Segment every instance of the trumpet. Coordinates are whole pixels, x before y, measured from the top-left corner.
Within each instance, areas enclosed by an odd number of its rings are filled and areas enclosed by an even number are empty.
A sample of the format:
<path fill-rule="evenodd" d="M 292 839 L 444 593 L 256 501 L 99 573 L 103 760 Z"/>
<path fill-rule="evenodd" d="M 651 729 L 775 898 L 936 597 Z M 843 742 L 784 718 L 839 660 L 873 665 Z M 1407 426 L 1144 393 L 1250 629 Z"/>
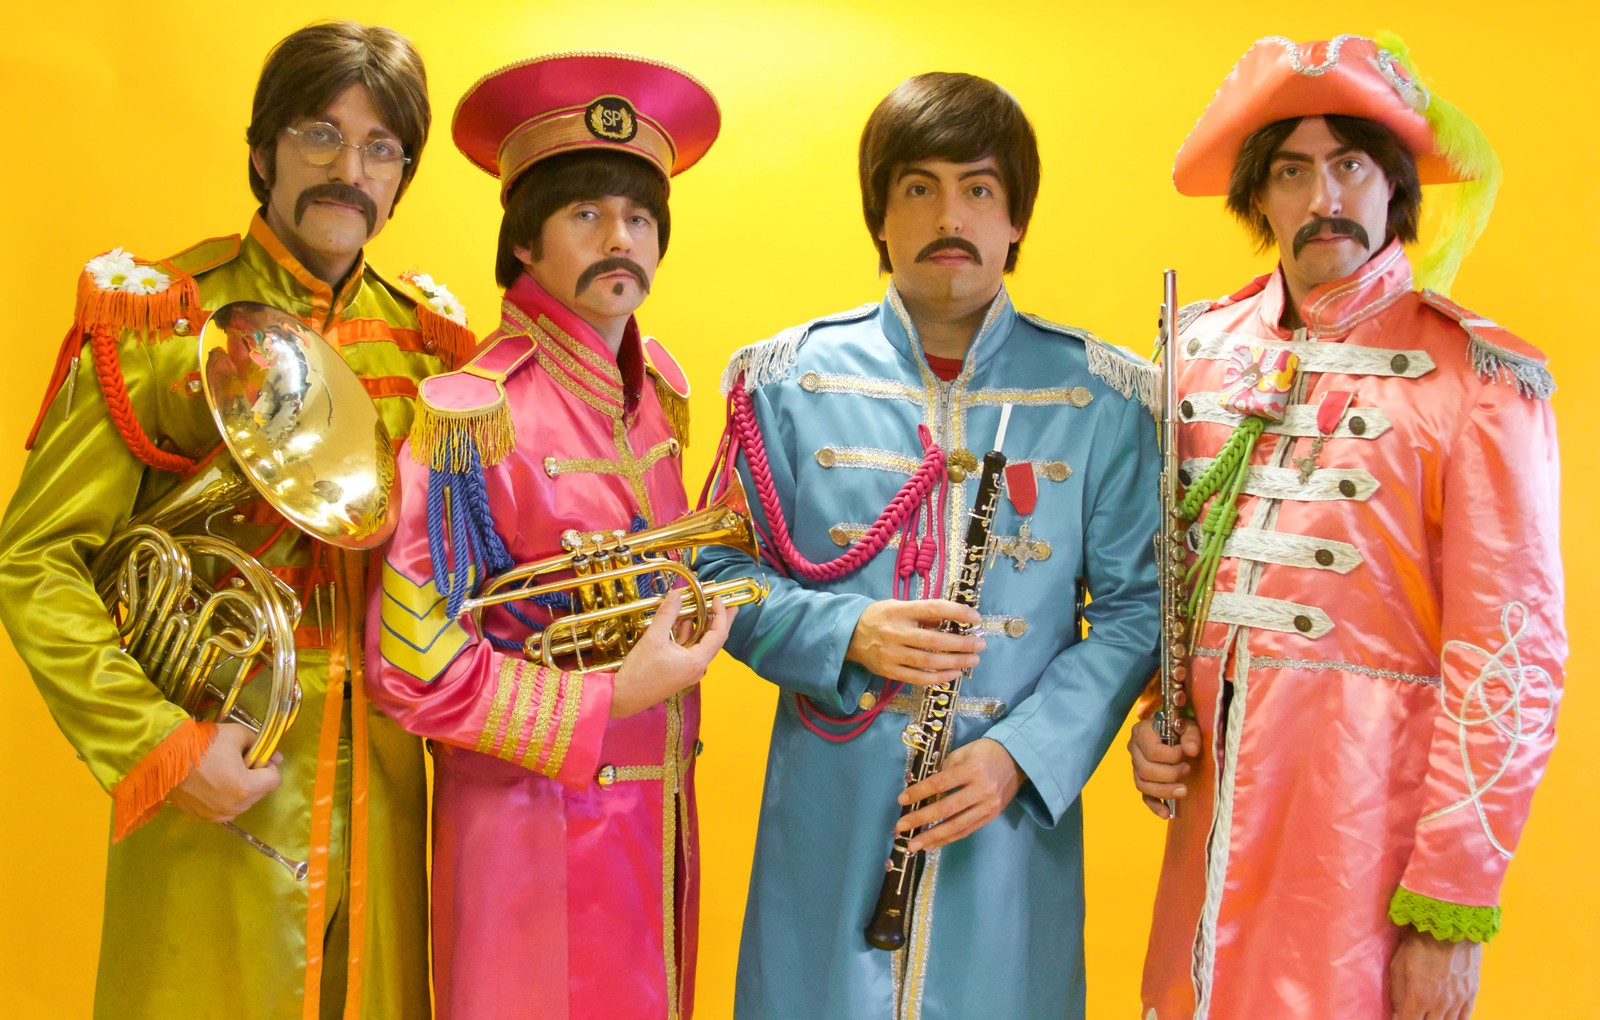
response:
<path fill-rule="evenodd" d="M 658 527 L 637 532 L 619 530 L 588 532 L 569 530 L 562 537 L 562 553 L 511 568 L 486 582 L 477 594 L 464 600 L 459 613 L 481 623 L 481 611 L 492 606 L 548 595 L 568 595 L 574 611 L 556 617 L 544 630 L 531 633 L 524 643 L 526 657 L 557 669 L 560 657 L 576 662 L 576 672 L 614 670 L 649 626 L 666 597 L 645 590 L 672 578 L 682 582 L 685 594 L 678 616 L 692 625 L 684 644 L 696 643 L 710 624 L 712 600 L 720 597 L 725 606 L 759 604 L 770 591 L 765 579 L 739 578 L 713 584 L 702 584 L 691 567 L 667 554 L 709 545 L 730 546 L 760 560 L 744 489 L 735 474 L 727 490 L 713 504 Z M 542 581 L 560 573 L 568 576 Z"/>
<path fill-rule="evenodd" d="M 294 633 L 302 612 L 296 593 L 240 547 L 208 533 L 212 518 L 257 495 L 310 537 L 349 549 L 371 549 L 387 540 L 397 521 L 389 495 L 395 478 L 394 455 L 387 431 L 359 377 L 321 336 L 287 313 L 255 302 L 233 302 L 214 310 L 199 337 L 200 376 L 209 409 L 224 441 L 189 478 L 114 534 L 91 565 L 98 593 L 118 628 L 122 646 L 168 700 L 196 718 L 241 723 L 257 733 L 244 758 L 250 768 L 265 766 L 298 712 L 302 695 L 297 679 Z M 226 827 L 302 881 L 308 869 L 230 823 Z M 265 712 L 258 718 L 245 710 L 240 697 L 259 668 L 267 691 Z M 192 521 L 204 522 L 198 532 L 178 533 Z"/>

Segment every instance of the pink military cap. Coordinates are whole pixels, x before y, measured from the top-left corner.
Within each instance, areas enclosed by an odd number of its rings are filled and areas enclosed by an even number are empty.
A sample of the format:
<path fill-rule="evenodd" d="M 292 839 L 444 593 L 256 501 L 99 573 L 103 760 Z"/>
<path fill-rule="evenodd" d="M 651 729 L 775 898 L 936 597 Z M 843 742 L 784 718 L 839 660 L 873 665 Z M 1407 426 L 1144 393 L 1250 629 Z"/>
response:
<path fill-rule="evenodd" d="M 502 201 L 515 179 L 538 160 L 567 151 L 590 149 L 627 152 L 649 162 L 668 178 L 689 168 L 703 156 L 717 136 L 720 125 L 720 109 L 707 87 L 688 73 L 665 62 L 623 53 L 570 52 L 543 55 L 503 67 L 478 80 L 460 100 L 453 121 L 453 139 L 470 161 L 502 180 Z"/>

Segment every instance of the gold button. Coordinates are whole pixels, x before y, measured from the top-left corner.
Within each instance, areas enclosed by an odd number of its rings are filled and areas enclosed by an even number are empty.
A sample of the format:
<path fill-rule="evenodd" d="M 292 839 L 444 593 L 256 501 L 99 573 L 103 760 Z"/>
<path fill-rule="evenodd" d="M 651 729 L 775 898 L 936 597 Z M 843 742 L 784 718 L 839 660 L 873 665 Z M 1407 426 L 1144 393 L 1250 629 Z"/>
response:
<path fill-rule="evenodd" d="M 1180 468 L 1178 472 L 1178 479 L 1181 484 L 1185 486 L 1192 484 L 1192 475 L 1189 469 L 1185 468 Z"/>
<path fill-rule="evenodd" d="M 548 477 L 553 478 L 558 477 L 559 471 L 556 458 L 552 457 L 547 457 L 544 461 L 544 469 Z"/>
<path fill-rule="evenodd" d="M 1297 615 L 1294 619 L 1294 625 L 1297 630 L 1303 633 L 1308 633 L 1312 628 L 1313 624 L 1311 619 L 1305 615 Z"/>
<path fill-rule="evenodd" d="M 990 721 L 997 721 L 1005 717 L 1009 708 L 1005 703 L 1001 702 L 994 705 L 989 712 Z"/>
<path fill-rule="evenodd" d="M 1198 338 L 1194 338 L 1187 344 L 1187 352 L 1190 357 L 1196 356 L 1199 352 L 1200 348 L 1200 342 Z"/>
<path fill-rule="evenodd" d="M 1363 417 L 1358 416 L 1350 418 L 1349 425 L 1349 429 L 1352 434 L 1356 436 L 1363 436 L 1367 429 L 1367 425 Z"/>
<path fill-rule="evenodd" d="M 1025 634 L 1029 628 L 1027 621 L 1021 618 L 1013 618 L 1006 621 L 1003 628 L 1006 635 L 1012 638 L 1019 638 Z"/>
<path fill-rule="evenodd" d="M 814 458 L 819 465 L 824 468 L 830 468 L 834 467 L 837 461 L 837 455 L 835 450 L 830 447 L 824 447 L 814 452 Z"/>
<path fill-rule="evenodd" d="M 965 480 L 967 473 L 965 469 L 958 464 L 951 462 L 947 467 L 947 473 L 949 478 L 952 482 L 959 483 Z"/>
<path fill-rule="evenodd" d="M 617 776 L 617 770 L 615 766 L 607 764 L 601 767 L 598 772 L 596 778 L 597 783 L 603 788 L 607 788 L 615 783 Z"/>
<path fill-rule="evenodd" d="M 1349 479 L 1344 479 L 1339 482 L 1338 488 L 1341 494 L 1347 498 L 1354 498 L 1357 492 L 1357 488 L 1354 482 Z"/>
<path fill-rule="evenodd" d="M 877 704 L 878 698 L 870 691 L 866 691 L 861 694 L 858 700 L 858 706 L 862 711 L 870 710 Z"/>
<path fill-rule="evenodd" d="M 179 336 L 189 336 L 191 329 L 191 324 L 187 318 L 179 318 L 174 322 L 173 327 L 174 333 Z"/>
<path fill-rule="evenodd" d="M 1390 364 L 1392 371 L 1397 374 L 1404 374 L 1407 370 L 1409 366 L 1409 358 L 1404 354 L 1395 354 L 1392 358 Z"/>
<path fill-rule="evenodd" d="M 1093 395 L 1087 387 L 1079 386 L 1074 388 L 1070 391 L 1069 398 L 1074 406 L 1081 408 L 1087 406 L 1093 399 Z"/>
<path fill-rule="evenodd" d="M 1192 420 L 1194 413 L 1193 406 L 1190 400 L 1185 399 L 1180 404 L 1180 413 L 1185 420 Z"/>
<path fill-rule="evenodd" d="M 829 529 L 829 536 L 836 545 L 842 547 L 847 545 L 851 542 L 851 537 L 848 529 L 842 525 L 836 525 Z"/>
<path fill-rule="evenodd" d="M 668 451 L 670 456 L 677 457 L 681 451 L 681 445 L 675 437 L 668 440 Z"/>
<path fill-rule="evenodd" d="M 197 378 L 187 381 L 186 388 L 191 395 L 200 393 L 202 389 L 202 383 Z"/>
<path fill-rule="evenodd" d="M 799 381 L 801 388 L 809 392 L 816 392 L 820 385 L 820 376 L 815 371 L 808 371 L 802 375 Z"/>
<path fill-rule="evenodd" d="M 1318 564 L 1325 567 L 1330 566 L 1334 563 L 1335 558 L 1333 552 L 1327 548 L 1322 548 L 1315 551 L 1315 559 Z"/>
<path fill-rule="evenodd" d="M 1038 466 L 1044 477 L 1053 482 L 1062 482 L 1072 475 L 1071 468 L 1063 461 L 1045 461 Z"/>

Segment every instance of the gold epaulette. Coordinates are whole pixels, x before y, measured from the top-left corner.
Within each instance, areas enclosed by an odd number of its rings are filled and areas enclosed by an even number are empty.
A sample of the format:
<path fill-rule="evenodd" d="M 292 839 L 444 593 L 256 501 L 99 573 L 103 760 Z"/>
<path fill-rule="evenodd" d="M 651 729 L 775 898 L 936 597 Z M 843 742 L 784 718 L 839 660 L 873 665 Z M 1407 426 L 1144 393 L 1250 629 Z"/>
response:
<path fill-rule="evenodd" d="M 515 446 L 515 431 L 503 383 L 514 371 L 531 360 L 537 343 L 526 333 L 491 337 L 473 359 L 459 370 L 430 377 L 420 384 L 414 420 L 409 437 L 413 459 L 435 471 L 459 473 L 472 469 L 474 459 L 480 468 L 499 464 Z"/>
<path fill-rule="evenodd" d="M 674 434 L 683 448 L 689 446 L 690 416 L 689 402 L 690 386 L 687 376 L 667 349 L 655 337 L 645 337 L 643 347 L 647 370 L 653 378 L 657 396 Z"/>
<path fill-rule="evenodd" d="M 415 305 L 419 330 L 426 345 L 438 353 L 452 366 L 461 365 L 473 355 L 477 342 L 467 323 L 467 314 L 463 305 L 447 287 L 437 282 L 429 275 L 410 268 L 395 278 L 383 273 L 369 263 L 367 268 L 391 290 Z"/>

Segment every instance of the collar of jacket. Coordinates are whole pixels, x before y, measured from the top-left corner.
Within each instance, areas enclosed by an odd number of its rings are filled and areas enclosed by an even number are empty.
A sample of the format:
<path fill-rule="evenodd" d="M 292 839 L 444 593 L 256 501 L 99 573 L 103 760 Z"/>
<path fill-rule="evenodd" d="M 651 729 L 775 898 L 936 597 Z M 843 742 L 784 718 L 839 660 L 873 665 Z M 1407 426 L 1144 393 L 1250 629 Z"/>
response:
<path fill-rule="evenodd" d="M 1358 324 L 1374 316 L 1413 290 L 1413 280 L 1411 266 L 1398 239 L 1392 239 L 1380 252 L 1347 277 L 1317 286 L 1309 292 L 1300 315 L 1310 339 L 1341 340 Z M 1268 278 L 1259 307 L 1261 325 L 1268 335 L 1286 336 L 1290 333 L 1279 326 L 1286 294 L 1281 266 Z"/>
<path fill-rule="evenodd" d="M 531 276 L 524 274 L 505 292 L 500 329 L 503 335 L 530 333 L 546 352 L 539 360 L 559 383 L 580 397 L 587 394 L 596 399 L 586 402 L 603 409 L 613 417 L 632 419 L 637 412 L 646 375 L 642 342 L 636 319 L 630 315 L 617 356 L 613 358 L 608 345 L 593 327 L 542 288 Z"/>
<path fill-rule="evenodd" d="M 996 354 L 1008 338 L 1017 318 L 1003 284 L 988 307 L 981 324 L 965 353 L 962 370 L 952 385 L 963 385 Z M 900 355 L 928 385 L 942 384 L 932 372 L 910 316 L 891 280 L 881 307 L 879 317 L 884 336 Z"/>
<path fill-rule="evenodd" d="M 360 252 L 339 293 L 335 294 L 331 285 L 311 273 L 288 251 L 258 211 L 253 218 L 241 247 L 239 259 L 266 282 L 266 293 L 306 293 L 312 313 L 309 317 L 317 328 L 325 328 L 331 321 L 343 317 L 344 310 L 354 302 L 360 291 L 365 272 L 364 249 Z"/>

